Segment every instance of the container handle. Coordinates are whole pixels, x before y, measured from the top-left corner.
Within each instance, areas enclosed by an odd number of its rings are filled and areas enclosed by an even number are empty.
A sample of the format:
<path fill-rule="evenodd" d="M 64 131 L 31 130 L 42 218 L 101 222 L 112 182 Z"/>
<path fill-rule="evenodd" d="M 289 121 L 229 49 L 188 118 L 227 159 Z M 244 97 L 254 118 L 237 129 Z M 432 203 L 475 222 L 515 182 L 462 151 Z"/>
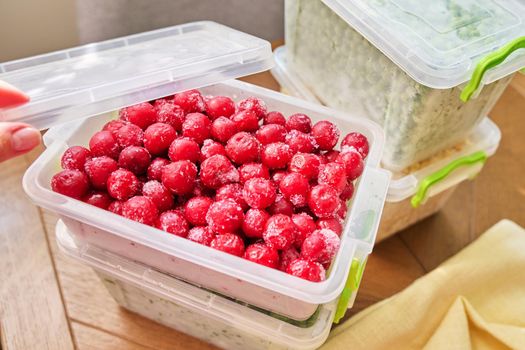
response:
<path fill-rule="evenodd" d="M 487 158 L 487 154 L 483 151 L 479 151 L 474 153 L 457 159 L 453 161 L 444 167 L 423 179 L 420 184 L 416 193 L 411 199 L 411 203 L 412 207 L 416 208 L 423 203 L 427 196 L 427 193 L 430 187 L 446 178 L 449 174 L 459 167 L 467 165 L 472 165 L 478 163 L 484 163 Z"/>
<path fill-rule="evenodd" d="M 339 299 L 333 322 L 337 324 L 344 316 L 348 308 L 349 303 L 352 296 L 354 292 L 358 289 L 363 275 L 364 269 L 366 265 L 367 256 L 362 263 L 357 259 L 353 259 L 348 277 L 344 288 Z"/>
<path fill-rule="evenodd" d="M 482 78 L 486 71 L 496 66 L 501 63 L 512 53 L 517 50 L 525 47 L 525 36 L 523 36 L 513 40 L 504 46 L 493 52 L 487 55 L 479 61 L 475 68 L 470 80 L 461 93 L 460 97 L 463 102 L 467 102 L 478 88 Z"/>

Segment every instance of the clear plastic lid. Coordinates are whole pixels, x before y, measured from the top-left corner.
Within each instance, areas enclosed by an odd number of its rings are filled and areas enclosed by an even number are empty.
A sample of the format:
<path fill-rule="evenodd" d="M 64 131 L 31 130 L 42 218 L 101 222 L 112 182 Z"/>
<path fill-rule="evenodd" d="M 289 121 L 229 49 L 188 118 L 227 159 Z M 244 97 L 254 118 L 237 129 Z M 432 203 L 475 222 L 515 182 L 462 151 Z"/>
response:
<path fill-rule="evenodd" d="M 0 64 L 0 79 L 9 83 L 27 93 L 31 99 L 31 103 L 15 108 L 0 110 L 0 121 L 23 121 L 41 129 L 65 122 L 114 110 L 122 107 L 168 95 L 173 93 L 255 73 L 269 69 L 273 64 L 271 46 L 269 42 L 213 22 L 194 22 L 110 40 Z"/>
<path fill-rule="evenodd" d="M 373 0 L 369 1 L 353 0 L 323 0 L 323 2 L 366 38 L 415 80 L 424 85 L 434 88 L 451 88 L 469 80 L 476 64 L 486 55 L 525 34 L 525 3 L 512 0 Z M 525 66 L 525 52 L 521 51 L 514 52 L 506 61 L 486 73 L 482 82 L 486 84 L 499 79 Z"/>

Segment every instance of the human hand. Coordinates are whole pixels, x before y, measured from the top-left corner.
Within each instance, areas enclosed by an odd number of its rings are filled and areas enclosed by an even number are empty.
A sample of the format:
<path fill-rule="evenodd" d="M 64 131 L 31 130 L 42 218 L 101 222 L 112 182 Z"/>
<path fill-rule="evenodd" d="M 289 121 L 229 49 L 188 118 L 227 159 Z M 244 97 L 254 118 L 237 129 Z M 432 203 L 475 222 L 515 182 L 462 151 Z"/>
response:
<path fill-rule="evenodd" d="M 41 135 L 38 130 L 25 123 L 13 122 L 0 122 L 0 163 L 6 160 L 25 153 L 33 149 L 41 143 Z M 4 82 L 0 81 L 0 108 L 12 107 L 29 102 L 29 97 L 12 86 Z"/>

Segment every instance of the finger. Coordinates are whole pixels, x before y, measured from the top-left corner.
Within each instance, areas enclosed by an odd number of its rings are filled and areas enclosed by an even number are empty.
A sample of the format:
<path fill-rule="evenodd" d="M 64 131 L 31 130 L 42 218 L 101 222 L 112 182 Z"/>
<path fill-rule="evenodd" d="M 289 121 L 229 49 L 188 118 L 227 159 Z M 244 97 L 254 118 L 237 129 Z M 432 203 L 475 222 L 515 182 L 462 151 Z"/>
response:
<path fill-rule="evenodd" d="M 25 153 L 33 149 L 41 143 L 41 135 L 39 131 L 24 123 L 0 123 L 0 162 L 1 162 L 14 157 Z"/>
<path fill-rule="evenodd" d="M 0 81 L 0 108 L 13 107 L 29 102 L 29 97 L 25 94 L 11 85 L 3 81 Z"/>

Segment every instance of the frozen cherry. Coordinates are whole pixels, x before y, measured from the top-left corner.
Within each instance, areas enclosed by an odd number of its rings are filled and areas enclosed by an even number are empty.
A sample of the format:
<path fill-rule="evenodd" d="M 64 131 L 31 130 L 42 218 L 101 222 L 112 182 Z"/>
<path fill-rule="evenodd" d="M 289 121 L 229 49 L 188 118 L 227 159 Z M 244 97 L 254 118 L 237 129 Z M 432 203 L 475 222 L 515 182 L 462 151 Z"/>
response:
<path fill-rule="evenodd" d="M 285 215 L 290 216 L 293 214 L 294 208 L 291 202 L 288 201 L 282 194 L 278 194 L 274 202 L 268 209 L 268 210 L 272 215 L 281 214 Z"/>
<path fill-rule="evenodd" d="M 338 141 L 340 134 L 339 129 L 332 123 L 328 121 L 324 120 L 316 123 L 312 128 L 311 133 L 319 149 L 323 150 L 328 151 L 334 148 Z"/>
<path fill-rule="evenodd" d="M 180 211 L 176 210 L 170 210 L 162 213 L 158 218 L 156 223 L 156 227 L 164 231 L 177 236 L 182 237 L 186 237 L 189 232 L 189 225 L 188 223 Z"/>
<path fill-rule="evenodd" d="M 237 132 L 237 127 L 235 123 L 228 118 L 224 117 L 216 118 L 212 124 L 210 133 L 212 137 L 216 140 L 220 142 L 225 143 Z"/>
<path fill-rule="evenodd" d="M 187 137 L 182 137 L 174 140 L 169 147 L 168 155 L 171 161 L 187 160 L 191 162 L 196 163 L 201 160 L 201 151 L 198 143 L 192 139 Z"/>
<path fill-rule="evenodd" d="M 152 200 L 157 207 L 160 212 L 168 210 L 172 208 L 174 204 L 173 196 L 169 190 L 157 180 L 152 180 L 145 183 L 142 188 L 142 194 Z"/>
<path fill-rule="evenodd" d="M 111 173 L 107 181 L 107 189 L 110 196 L 116 199 L 121 200 L 125 200 L 133 196 L 138 193 L 140 187 L 140 183 L 138 179 L 131 171 L 124 169 L 119 169 Z"/>
<path fill-rule="evenodd" d="M 175 94 L 173 98 L 174 103 L 182 108 L 186 113 L 201 112 L 205 111 L 205 103 L 203 97 L 199 91 L 194 89 L 195 90 L 190 90 Z"/>
<path fill-rule="evenodd" d="M 353 183 L 349 181 L 343 190 L 340 195 L 340 199 L 346 202 L 347 201 L 352 198 L 354 191 L 354 187 Z"/>
<path fill-rule="evenodd" d="M 153 155 L 158 155 L 162 154 L 166 152 L 177 135 L 175 129 L 171 125 L 163 123 L 154 123 L 147 128 L 144 133 L 144 147 Z"/>
<path fill-rule="evenodd" d="M 239 169 L 240 182 L 243 184 L 250 179 L 260 177 L 258 178 L 262 178 L 269 179 L 270 177 L 269 171 L 267 167 L 260 163 L 247 163 L 242 165 Z"/>
<path fill-rule="evenodd" d="M 124 168 L 131 171 L 135 174 L 138 175 L 142 174 L 146 172 L 149 166 L 151 161 L 151 157 L 149 153 L 145 148 L 136 146 L 129 146 L 124 148 L 120 154 L 118 159 L 118 163 L 119 167 Z"/>
<path fill-rule="evenodd" d="M 266 166 L 271 169 L 275 169 L 286 168 L 292 156 L 292 153 L 288 145 L 282 142 L 276 142 L 264 146 L 261 158 L 262 162 Z"/>
<path fill-rule="evenodd" d="M 327 163 L 334 162 L 335 162 L 340 153 L 340 152 L 336 150 L 332 150 L 330 151 L 329 151 L 324 154 L 324 158 L 326 159 Z"/>
<path fill-rule="evenodd" d="M 287 133 L 286 128 L 281 125 L 275 124 L 267 124 L 269 125 L 264 125 L 259 128 L 255 134 L 260 143 L 263 145 L 276 142 L 285 142 Z"/>
<path fill-rule="evenodd" d="M 281 192 L 294 206 L 299 207 L 305 206 L 310 187 L 308 179 L 303 175 L 299 173 L 292 172 L 285 175 L 279 184 L 279 188 Z"/>
<path fill-rule="evenodd" d="M 215 155 L 202 162 L 200 169 L 200 178 L 204 186 L 213 189 L 217 189 L 226 184 L 231 183 L 239 182 L 239 173 L 227 157 L 220 155 Z"/>
<path fill-rule="evenodd" d="M 309 207 L 316 216 L 320 218 L 330 217 L 334 215 L 341 205 L 340 200 L 336 191 L 332 187 L 325 185 L 318 185 L 313 187 L 309 194 L 307 201 Z"/>
<path fill-rule="evenodd" d="M 158 210 L 154 203 L 148 198 L 143 196 L 136 196 L 127 200 L 122 206 L 122 216 L 135 221 L 148 225 L 153 226 L 157 220 L 158 214 Z"/>
<path fill-rule="evenodd" d="M 363 159 L 366 158 L 369 152 L 369 144 L 367 138 L 362 134 L 357 132 L 353 132 L 346 135 L 342 140 L 341 147 L 343 151 L 348 147 L 354 148 L 362 157 Z"/>
<path fill-rule="evenodd" d="M 163 103 L 157 110 L 157 117 L 156 121 L 159 123 L 163 123 L 171 125 L 175 131 L 180 132 L 182 129 L 182 123 L 184 122 L 185 116 L 184 110 L 179 106 L 172 103 Z"/>
<path fill-rule="evenodd" d="M 85 171 L 93 187 L 97 189 L 106 189 L 107 180 L 110 174 L 114 171 L 118 169 L 117 162 L 113 159 L 106 156 L 101 156 L 103 157 L 98 157 L 87 160 L 85 164 Z"/>
<path fill-rule="evenodd" d="M 147 170 L 147 176 L 148 180 L 154 180 L 161 181 L 163 167 L 171 163 L 170 162 L 170 161 L 164 158 L 159 157 L 152 160 Z"/>
<path fill-rule="evenodd" d="M 120 150 L 119 144 L 111 132 L 107 131 L 99 131 L 92 136 L 89 142 L 89 146 L 91 153 L 93 157 L 107 156 L 116 159 L 118 157 Z"/>
<path fill-rule="evenodd" d="M 190 229 L 188 234 L 186 238 L 192 241 L 203 245 L 210 246 L 211 242 L 215 238 L 215 234 L 213 232 L 209 227 L 205 226 L 197 226 L 199 227 L 194 227 Z"/>
<path fill-rule="evenodd" d="M 144 138 L 144 133 L 142 129 L 136 125 L 132 124 L 128 124 L 121 127 L 120 129 L 116 131 L 115 136 L 120 147 L 123 148 L 130 146 L 142 146 Z"/>
<path fill-rule="evenodd" d="M 267 179 L 261 178 L 252 178 L 244 183 L 243 193 L 243 197 L 246 202 L 250 207 L 258 209 L 262 209 L 267 207 L 271 205 L 274 201 L 276 197 L 276 187 L 273 182 Z"/>
<path fill-rule="evenodd" d="M 278 252 L 273 248 L 263 243 L 256 243 L 247 247 L 243 257 L 247 260 L 266 266 L 272 268 L 278 268 L 280 265 L 280 258 Z"/>
<path fill-rule="evenodd" d="M 287 172 L 283 170 L 278 170 L 274 172 L 271 177 L 272 181 L 277 185 L 279 185 L 280 181 L 286 176 Z"/>
<path fill-rule="evenodd" d="M 173 193 L 179 195 L 183 195 L 191 193 L 195 185 L 195 181 L 197 174 L 197 167 L 191 162 L 187 160 L 180 160 L 182 161 L 177 161 L 165 166 L 163 169 L 161 179 L 163 185 Z"/>
<path fill-rule="evenodd" d="M 272 124 L 276 124 L 284 126 L 286 125 L 286 119 L 283 114 L 277 111 L 271 111 L 266 114 L 263 121 L 265 125 Z"/>
<path fill-rule="evenodd" d="M 295 130 L 297 130 L 304 133 L 310 133 L 310 132 L 312 128 L 312 124 L 311 120 L 307 115 L 299 113 L 292 115 L 288 117 L 285 124 L 288 131 Z"/>
<path fill-rule="evenodd" d="M 301 174 L 305 176 L 311 180 L 316 179 L 318 175 L 319 169 L 321 163 L 318 156 L 314 154 L 302 153 L 296 153 L 292 158 L 290 162 L 289 169 L 292 172 L 296 172 Z"/>
<path fill-rule="evenodd" d="M 343 228 L 341 221 L 339 218 L 327 218 L 323 219 L 319 219 L 316 223 L 317 228 L 320 229 L 328 229 L 334 232 L 338 235 L 341 235 Z"/>
<path fill-rule="evenodd" d="M 346 172 L 344 166 L 339 163 L 331 162 L 333 163 L 329 163 L 321 165 L 319 169 L 318 180 L 319 185 L 327 185 L 332 187 L 339 195 L 344 190 L 347 184 Z"/>
<path fill-rule="evenodd" d="M 258 98 L 254 97 L 248 97 L 238 103 L 238 110 L 243 111 L 247 110 L 251 111 L 255 114 L 258 119 L 262 119 L 266 114 L 267 110 L 266 105 L 264 101 Z"/>
<path fill-rule="evenodd" d="M 282 251 L 281 252 L 280 257 L 280 261 L 281 261 L 279 269 L 282 271 L 286 271 L 287 268 L 292 261 L 301 257 L 299 253 L 295 247 L 291 247 L 287 249 Z"/>
<path fill-rule="evenodd" d="M 87 192 L 89 188 L 89 182 L 86 174 L 78 170 L 65 169 L 67 170 L 63 170 L 52 177 L 51 184 L 52 190 L 58 193 L 74 198 L 79 199 L 83 197 Z"/>
<path fill-rule="evenodd" d="M 320 282 L 325 280 L 325 270 L 323 266 L 319 263 L 302 259 L 296 259 L 290 262 L 286 270 L 288 274 L 313 282 Z"/>
<path fill-rule="evenodd" d="M 260 151 L 260 144 L 257 140 L 253 135 L 246 132 L 239 132 L 229 139 L 225 147 L 226 153 L 231 160 L 237 164 L 242 164 L 256 161 L 259 159 Z"/>
<path fill-rule="evenodd" d="M 244 253 L 244 243 L 240 237 L 234 234 L 230 233 L 226 233 L 224 234 L 220 234 L 216 236 L 211 242 L 209 247 L 240 257 L 242 257 Z"/>
<path fill-rule="evenodd" d="M 244 110 L 236 113 L 229 118 L 234 122 L 236 127 L 238 131 L 255 132 L 258 128 L 258 120 L 257 116 L 253 111 L 249 110 Z"/>
<path fill-rule="evenodd" d="M 342 203 L 339 209 L 336 213 L 337 217 L 339 217 L 344 223 L 348 209 L 347 205 L 344 203 Z"/>
<path fill-rule="evenodd" d="M 211 98 L 206 101 L 206 112 L 210 119 L 214 120 L 222 116 L 229 118 L 235 111 L 235 105 L 234 101 L 230 98 L 225 96 L 216 96 Z"/>
<path fill-rule="evenodd" d="M 270 217 L 265 225 L 265 229 L 263 233 L 263 238 L 266 244 L 273 247 L 278 250 L 283 250 L 291 247 L 294 242 L 296 233 L 296 228 L 293 222 L 290 217 L 282 214 L 277 214 Z"/>
<path fill-rule="evenodd" d="M 165 96 L 167 97 L 157 99 L 152 102 L 151 100 L 150 102 L 157 111 L 164 106 L 168 104 L 174 105 L 173 98 L 173 96 Z"/>
<path fill-rule="evenodd" d="M 319 262 L 324 265 L 330 263 L 335 256 L 340 246 L 340 240 L 338 235 L 333 231 L 329 229 L 320 229 L 315 231 L 306 237 L 301 247 L 301 257 L 307 260 Z"/>
<path fill-rule="evenodd" d="M 301 132 L 297 130 L 291 130 L 286 137 L 286 142 L 289 146 L 293 154 L 300 152 L 303 153 L 310 153 L 314 151 L 315 147 L 313 138 L 308 134 Z"/>
<path fill-rule="evenodd" d="M 202 144 L 204 140 L 210 137 L 211 122 L 206 115 L 199 113 L 191 113 L 186 115 L 186 118 L 182 126 L 182 136 L 189 137 L 196 141 L 198 144 Z"/>
<path fill-rule="evenodd" d="M 213 200 L 211 198 L 203 196 L 195 197 L 189 199 L 186 203 L 184 207 L 184 215 L 190 224 L 200 226 L 207 224 L 206 219 L 206 215 L 210 206 L 213 204 Z"/>
<path fill-rule="evenodd" d="M 241 205 L 232 199 L 224 199 L 213 203 L 209 208 L 206 216 L 206 220 L 211 229 L 218 234 L 223 234 L 236 232 L 242 225 L 244 214 Z"/>
<path fill-rule="evenodd" d="M 203 143 L 203 144 L 200 151 L 201 153 L 201 159 L 199 160 L 203 161 L 208 158 L 215 155 L 219 154 L 222 155 L 226 155 L 226 153 L 225 149 L 223 145 L 211 139 L 206 139 Z"/>
<path fill-rule="evenodd" d="M 122 201 L 115 200 L 108 206 L 107 210 L 118 215 L 122 215 L 122 210 L 124 202 Z"/>
<path fill-rule="evenodd" d="M 242 229 L 246 237 L 253 238 L 262 238 L 266 223 L 270 216 L 266 211 L 258 209 L 252 209 L 254 208 L 248 210 L 245 214 L 244 220 L 242 225 Z"/>
<path fill-rule="evenodd" d="M 111 197 L 106 193 L 104 192 L 100 192 L 96 191 L 98 192 L 93 192 L 86 195 L 83 199 L 83 201 L 91 205 L 98 207 L 102 209 L 108 209 L 108 208 L 112 202 L 112 201 Z"/>
<path fill-rule="evenodd" d="M 72 146 L 66 150 L 62 156 L 61 161 L 61 165 L 63 169 L 76 170 L 84 171 L 84 168 L 86 161 L 92 158 L 91 153 L 88 149 L 80 146 Z"/>
<path fill-rule="evenodd" d="M 227 199 L 231 199 L 235 200 L 239 204 L 240 204 L 243 210 L 244 211 L 248 209 L 248 205 L 244 199 L 243 194 L 243 186 L 237 183 L 232 183 L 224 185 L 217 190 L 215 198 L 217 201 Z"/>
<path fill-rule="evenodd" d="M 350 182 L 358 178 L 363 173 L 364 167 L 363 161 L 361 155 L 357 151 L 352 149 L 348 149 L 348 150 L 340 154 L 335 162 L 341 163 L 345 168 L 347 177 Z"/>
<path fill-rule="evenodd" d="M 127 124 L 125 121 L 117 119 L 118 120 L 112 120 L 108 122 L 104 125 L 102 130 L 105 131 L 109 131 L 114 135 L 112 136 L 116 137 L 116 134 L 119 129 Z"/>
<path fill-rule="evenodd" d="M 294 223 L 296 227 L 296 238 L 294 243 L 296 247 L 300 248 L 305 238 L 317 229 L 316 224 L 313 218 L 309 215 L 305 213 L 300 213 L 298 214 L 292 214 L 291 218 Z"/>
<path fill-rule="evenodd" d="M 154 107 L 148 102 L 144 102 L 131 106 L 121 109 L 119 113 L 121 119 L 129 122 L 136 125 L 142 129 L 146 128 L 150 125 L 156 122 L 157 117 L 157 113 Z"/>

